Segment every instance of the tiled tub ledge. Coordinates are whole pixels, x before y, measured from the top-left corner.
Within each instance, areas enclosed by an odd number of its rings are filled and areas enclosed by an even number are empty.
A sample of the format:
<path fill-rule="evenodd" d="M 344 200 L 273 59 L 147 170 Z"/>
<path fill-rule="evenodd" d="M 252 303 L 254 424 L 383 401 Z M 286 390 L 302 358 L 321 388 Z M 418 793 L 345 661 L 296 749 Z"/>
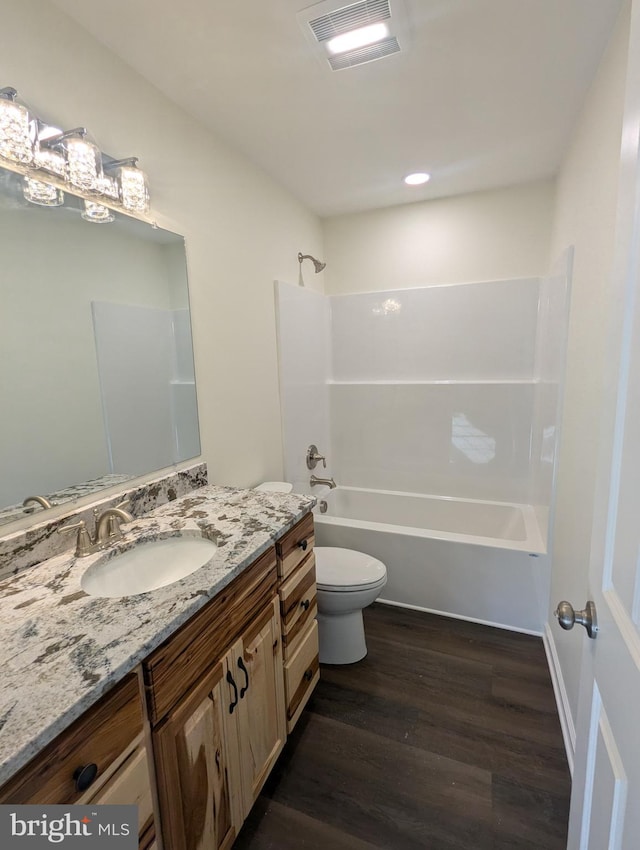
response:
<path fill-rule="evenodd" d="M 81 576 L 104 552 L 78 559 L 67 552 L 0 581 L 0 663 L 3 685 L 0 697 L 0 781 L 1 785 L 210 600 L 307 513 L 316 501 L 311 497 L 233 489 L 208 485 L 165 505 L 123 527 L 126 536 L 114 548 L 127 548 L 138 540 L 153 540 L 185 532 L 196 532 L 217 542 L 217 549 L 206 564 L 187 577 L 165 587 L 135 596 L 111 599 L 88 596 L 81 588 Z"/>

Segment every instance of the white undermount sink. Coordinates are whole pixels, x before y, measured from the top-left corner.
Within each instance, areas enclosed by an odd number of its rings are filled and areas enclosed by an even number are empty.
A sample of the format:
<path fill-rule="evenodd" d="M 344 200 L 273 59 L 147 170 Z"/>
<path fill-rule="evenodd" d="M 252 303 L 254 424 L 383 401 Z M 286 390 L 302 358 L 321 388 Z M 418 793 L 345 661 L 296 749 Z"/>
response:
<path fill-rule="evenodd" d="M 139 594 L 171 584 L 193 573 L 211 559 L 216 550 L 216 543 L 200 536 L 179 536 L 157 540 L 142 542 L 119 554 L 108 554 L 90 566 L 82 576 L 81 587 L 88 595 L 114 598 Z"/>

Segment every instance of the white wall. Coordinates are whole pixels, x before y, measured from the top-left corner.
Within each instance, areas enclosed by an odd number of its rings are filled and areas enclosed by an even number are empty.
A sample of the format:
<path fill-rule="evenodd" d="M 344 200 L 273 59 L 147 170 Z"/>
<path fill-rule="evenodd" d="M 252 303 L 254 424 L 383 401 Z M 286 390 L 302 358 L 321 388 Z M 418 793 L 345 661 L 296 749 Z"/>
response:
<path fill-rule="evenodd" d="M 601 406 L 603 358 L 610 305 L 610 288 L 628 35 L 628 9 L 626 3 L 585 105 L 558 179 L 557 208 L 553 232 L 552 253 L 555 257 L 570 244 L 575 245 L 562 434 L 558 471 L 557 501 L 553 547 L 552 607 L 562 598 L 581 608 L 587 597 L 587 579 L 598 442 L 598 425 Z M 568 727 L 571 736 L 577 715 L 580 663 L 584 639 L 583 631 L 560 632 L 550 611 L 551 626 L 547 635 L 560 668 Z"/>
<path fill-rule="evenodd" d="M 311 472 L 306 465 L 306 453 L 311 444 L 317 445 L 318 453 L 327 458 L 328 469 L 318 465 L 314 471 L 317 476 L 323 477 L 336 473 L 330 447 L 329 398 L 327 382 L 330 372 L 330 307 L 328 298 L 311 290 L 277 281 L 275 288 L 278 336 L 281 404 L 282 408 L 284 463 L 285 480 L 293 482 L 297 492 L 310 492 L 309 479 Z"/>
<path fill-rule="evenodd" d="M 334 217 L 325 221 L 325 247 L 328 274 L 325 290 L 329 293 L 372 291 L 439 284 L 541 276 L 548 271 L 550 259 L 549 248 L 554 199 L 554 185 L 551 181 L 528 184 L 356 214 Z"/>
<path fill-rule="evenodd" d="M 324 254 L 320 221 L 272 180 L 187 115 L 46 0 L 4 0 L 0 38 L 4 84 L 12 84 L 37 113 L 65 127 L 87 126 L 104 150 L 115 156 L 137 155 L 150 180 L 153 212 L 161 226 L 186 235 L 202 447 L 212 481 L 242 486 L 282 475 L 282 460 L 273 287 L 273 279 L 298 279 L 298 250 L 320 256 Z M 307 285 L 321 287 L 323 275 L 317 275 Z"/>

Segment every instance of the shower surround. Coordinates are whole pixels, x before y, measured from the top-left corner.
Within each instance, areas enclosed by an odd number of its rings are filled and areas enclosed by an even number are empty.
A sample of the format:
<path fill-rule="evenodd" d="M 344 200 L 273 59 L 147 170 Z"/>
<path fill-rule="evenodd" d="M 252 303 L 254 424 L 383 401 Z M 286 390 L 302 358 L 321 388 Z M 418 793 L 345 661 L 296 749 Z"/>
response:
<path fill-rule="evenodd" d="M 539 533 L 528 568 L 533 570 L 537 591 L 529 612 L 514 619 L 510 614 L 517 589 L 509 576 L 511 600 L 505 598 L 502 616 L 493 601 L 486 609 L 465 597 L 465 585 L 476 586 L 481 576 L 468 574 L 488 559 L 468 536 L 468 564 L 445 569 L 429 564 L 430 554 L 421 555 L 395 540 L 396 564 L 389 564 L 391 601 L 529 631 L 539 631 L 546 615 L 548 575 L 547 543 L 557 449 L 571 259 L 569 251 L 548 277 L 448 285 L 328 297 L 286 284 L 276 283 L 285 476 L 301 491 L 309 491 L 305 452 L 311 442 L 328 458 L 327 471 L 341 486 L 400 494 L 425 494 L 446 499 L 486 501 L 526 507 L 537 520 Z M 346 545 L 344 532 L 318 514 L 318 534 L 321 545 Z M 430 570 L 438 572 L 438 586 L 446 582 L 447 611 L 439 608 Z M 487 579 L 487 593 L 500 598 L 503 583 L 493 569 Z M 379 525 L 364 545 L 372 555 L 383 531 Z M 389 558 L 389 540 L 385 538 L 385 557 Z M 523 582 L 521 591 L 526 594 L 531 582 Z M 438 528 L 425 529 L 438 538 Z M 522 572 L 522 551 L 517 561 Z"/>

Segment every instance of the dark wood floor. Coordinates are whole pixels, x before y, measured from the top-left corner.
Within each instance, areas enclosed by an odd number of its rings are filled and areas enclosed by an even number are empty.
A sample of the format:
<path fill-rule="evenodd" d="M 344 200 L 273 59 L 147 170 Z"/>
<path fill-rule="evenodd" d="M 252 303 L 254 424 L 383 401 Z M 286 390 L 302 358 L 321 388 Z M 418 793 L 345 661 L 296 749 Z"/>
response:
<path fill-rule="evenodd" d="M 376 604 L 364 612 L 369 656 L 355 666 L 322 667 L 319 685 L 233 847 L 254 850 L 356 850 L 429 848 L 444 850 L 565 850 L 570 780 L 545 653 L 540 639 L 474 624 Z"/>

